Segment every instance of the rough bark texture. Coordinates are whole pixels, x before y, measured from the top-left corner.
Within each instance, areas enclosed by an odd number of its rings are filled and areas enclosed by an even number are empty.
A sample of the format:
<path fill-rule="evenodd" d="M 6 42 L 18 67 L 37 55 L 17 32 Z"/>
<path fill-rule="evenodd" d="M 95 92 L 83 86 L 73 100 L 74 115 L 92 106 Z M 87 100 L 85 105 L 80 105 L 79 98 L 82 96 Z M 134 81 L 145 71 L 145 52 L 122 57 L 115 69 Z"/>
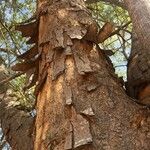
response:
<path fill-rule="evenodd" d="M 128 70 L 127 74 L 128 78 L 127 77 L 128 82 L 127 87 L 128 94 L 133 98 L 139 99 L 139 102 L 150 106 L 150 50 L 144 49 L 142 47 L 138 37 L 137 38 L 137 34 L 134 32 L 133 31 L 132 40 L 132 49 L 128 64 Z"/>
<path fill-rule="evenodd" d="M 102 52 L 98 50 L 94 43 L 100 40 L 93 38 L 94 33 L 97 38 L 98 29 L 94 24 L 94 23 L 82 0 L 53 0 L 48 2 L 40 0 L 38 5 L 40 12 L 38 50 L 41 54 L 41 58 L 39 64 L 39 76 L 38 81 L 42 83 L 37 91 L 38 95 L 36 107 L 37 111 L 37 114 L 35 126 L 35 135 L 34 150 L 47 150 L 45 149 L 55 150 L 74 149 L 79 150 L 97 150 L 102 149 L 109 150 L 118 150 L 135 149 L 139 150 L 143 149 L 148 150 L 150 146 L 150 119 L 149 110 L 138 105 L 129 99 L 126 95 L 121 85 L 114 74 L 112 67 L 106 60 L 106 58 Z"/>
<path fill-rule="evenodd" d="M 139 99 L 140 101 L 141 102 L 150 106 L 150 1 L 148 0 L 124 0 L 125 3 L 131 17 L 133 24 L 133 28 L 134 30 L 132 38 L 133 39 L 132 50 L 130 58 L 128 64 L 128 92 L 131 97 Z"/>
<path fill-rule="evenodd" d="M 133 23 L 133 27 L 138 37 L 140 42 L 141 42 L 142 48 L 145 49 L 149 50 L 150 44 L 150 27 L 149 29 L 150 25 L 150 1 L 148 0 L 124 0 L 124 1 L 131 17 Z"/>
<path fill-rule="evenodd" d="M 125 93 L 115 74 L 111 64 L 108 59 L 96 44 L 106 39 L 101 35 L 109 36 L 109 34 L 104 35 L 107 31 L 112 32 L 112 27 L 107 28 L 110 30 L 99 30 L 98 26 L 91 18 L 91 14 L 86 8 L 83 0 L 39 0 L 38 5 L 37 20 L 31 23 L 26 23 L 26 25 L 20 25 L 15 29 L 22 31 L 23 36 L 30 36 L 31 38 L 27 43 L 36 43 L 34 47 L 19 57 L 25 61 L 21 64 L 14 65 L 13 69 L 17 71 L 27 72 L 29 75 L 34 74 L 33 81 L 27 86 L 29 87 L 33 85 L 38 81 L 36 86 L 37 102 L 36 104 L 37 114 L 35 125 L 35 132 L 34 149 L 32 146 L 32 136 L 29 127 L 34 122 L 28 115 L 11 107 L 7 107 L 7 102 L 2 101 L 0 105 L 1 112 L 0 116 L 4 118 L 2 123 L 4 131 L 8 140 L 14 149 L 54 150 L 67 150 L 71 149 L 80 150 L 129 150 L 131 149 L 142 150 L 140 149 L 149 150 L 150 144 L 150 112 L 148 108 L 140 106 L 131 100 Z M 23 141 L 21 138 L 23 133 L 25 133 Z M 8 109 L 9 113 L 5 114 Z M 9 135 L 13 135 L 12 139 Z"/>
<path fill-rule="evenodd" d="M 0 93 L 0 97 L 2 98 L 0 101 L 0 114 L 1 126 L 3 130 L 3 132 L 7 141 L 10 145 L 12 149 L 13 150 L 33 150 L 33 119 L 29 113 L 19 110 L 13 106 L 13 102 L 12 97 L 10 97 L 7 95 L 6 94 L 4 99 L 3 96 L 5 95 L 1 94 Z"/>

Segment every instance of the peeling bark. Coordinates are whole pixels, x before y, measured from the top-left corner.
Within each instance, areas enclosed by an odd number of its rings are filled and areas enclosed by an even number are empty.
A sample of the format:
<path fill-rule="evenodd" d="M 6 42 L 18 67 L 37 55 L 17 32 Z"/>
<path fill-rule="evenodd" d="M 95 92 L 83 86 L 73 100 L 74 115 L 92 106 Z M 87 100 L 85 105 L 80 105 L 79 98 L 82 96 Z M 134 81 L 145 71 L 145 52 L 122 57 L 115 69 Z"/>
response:
<path fill-rule="evenodd" d="M 74 0 L 60 1 L 53 0 L 48 3 L 39 0 L 39 10 L 43 2 L 45 7 L 42 11 L 46 12 L 40 16 L 39 25 L 39 49 L 41 49 L 42 56 L 39 66 L 39 75 L 43 75 L 43 72 L 47 72 L 43 85 L 38 92 L 37 102 L 36 106 L 37 110 L 37 114 L 35 126 L 35 135 L 34 148 L 35 150 L 56 149 L 60 150 L 67 149 L 79 149 L 86 150 L 111 149 L 116 150 L 135 149 L 139 150 L 144 149 L 148 150 L 150 146 L 149 142 L 150 120 L 149 110 L 140 106 L 132 101 L 126 95 L 120 83 L 114 74 L 113 69 L 102 52 L 98 50 L 94 43 L 96 39 L 89 37 L 88 39 L 89 32 L 93 31 L 96 36 L 98 31 L 95 27 L 95 22 L 91 19 L 90 14 L 86 9 L 83 1 L 79 0 L 73 1 Z M 56 59 L 56 55 L 61 59 Z"/>
<path fill-rule="evenodd" d="M 33 47 L 28 51 L 27 51 L 24 53 L 18 56 L 19 59 L 23 59 L 28 60 L 34 58 L 38 53 L 38 48 L 36 44 L 34 47 Z"/>
<path fill-rule="evenodd" d="M 28 43 L 36 43 L 37 50 L 32 59 L 29 52 L 20 56 L 24 60 L 23 64 L 17 65 L 15 68 L 19 71 L 28 71 L 36 67 L 37 69 L 36 76 L 37 83 L 36 89 L 37 101 L 36 106 L 37 114 L 35 124 L 34 148 L 32 148 L 32 139 L 28 131 L 24 136 L 27 137 L 27 143 L 30 143 L 30 146 L 26 145 L 23 148 L 27 149 L 42 150 L 65 150 L 69 149 L 80 150 L 97 150 L 101 149 L 112 150 L 120 150 L 133 149 L 140 150 L 142 149 L 149 150 L 150 144 L 150 110 L 139 105 L 132 101 L 125 93 L 120 82 L 114 73 L 114 71 L 109 59 L 105 56 L 104 52 L 100 50 L 97 44 L 105 39 L 112 31 L 113 27 L 107 28 L 111 30 L 102 30 L 107 26 L 104 26 L 101 30 L 92 18 L 90 13 L 86 8 L 83 0 L 52 0 L 48 1 L 44 0 L 39 0 L 37 16 L 39 26 L 36 27 L 36 33 L 29 35 L 28 29 L 29 25 L 24 28 L 18 27 L 21 32 L 23 32 L 23 36 L 32 36 Z M 22 124 L 22 114 L 20 117 L 20 111 L 14 112 L 10 111 L 10 115 L 8 117 L 20 119 L 18 124 L 12 121 L 8 123 L 15 127 L 15 132 L 9 128 L 4 129 L 5 134 L 11 133 L 15 134 L 17 132 L 19 136 L 21 132 L 30 127 L 25 124 Z M 22 143 L 17 135 L 12 139 L 8 137 L 8 141 L 13 144 L 14 149 L 22 148 Z M 37 54 L 39 56 L 38 62 L 33 65 L 29 63 L 25 64 L 29 61 L 35 60 Z M 23 122 L 28 120 L 28 116 L 23 114 L 24 117 Z M 13 141 L 19 141 L 19 144 Z M 5 108 L 3 104 L 1 108 Z"/>

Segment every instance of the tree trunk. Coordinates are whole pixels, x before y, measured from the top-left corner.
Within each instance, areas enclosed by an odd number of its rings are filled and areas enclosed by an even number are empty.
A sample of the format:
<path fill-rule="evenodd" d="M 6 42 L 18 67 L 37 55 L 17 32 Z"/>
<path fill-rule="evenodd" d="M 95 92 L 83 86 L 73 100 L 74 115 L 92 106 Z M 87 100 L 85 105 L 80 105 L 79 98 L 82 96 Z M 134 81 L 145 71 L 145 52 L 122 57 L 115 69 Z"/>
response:
<path fill-rule="evenodd" d="M 124 2 L 131 17 L 133 23 L 133 27 L 138 37 L 143 49 L 147 49 L 149 52 L 150 42 L 150 1 L 148 0 L 124 0 Z"/>
<path fill-rule="evenodd" d="M 150 146 L 150 119 L 149 110 L 135 103 L 125 94 L 124 90 L 115 75 L 111 65 L 107 60 L 106 57 L 98 48 L 94 43 L 99 43 L 97 27 L 91 17 L 82 0 L 52 0 L 48 2 L 41 0 L 39 0 L 38 7 L 40 17 L 39 24 L 38 51 L 41 55 L 41 59 L 39 63 L 38 87 L 37 105 L 36 103 L 37 115 L 35 125 L 35 133 L 34 150 L 63 150 L 67 149 L 86 150 L 97 150 L 102 149 L 109 150 L 119 150 L 134 149 L 139 150 L 143 149 L 148 150 Z"/>
<path fill-rule="evenodd" d="M 130 58 L 128 64 L 128 92 L 131 97 L 139 99 L 141 103 L 142 103 L 146 104 L 150 106 L 150 1 L 148 0 L 124 0 L 125 3 L 131 17 L 133 24 L 133 28 L 134 30 L 132 38 L 132 50 Z"/>
<path fill-rule="evenodd" d="M 132 49 L 131 54 L 129 58 L 128 64 L 127 79 L 128 83 L 127 84 L 127 93 L 133 98 L 139 99 L 138 100 L 138 102 L 144 104 L 145 104 L 148 106 L 150 106 L 150 62 L 149 64 L 150 56 L 150 51 L 146 49 L 143 49 L 140 41 L 136 33 L 133 30 L 132 39 Z"/>

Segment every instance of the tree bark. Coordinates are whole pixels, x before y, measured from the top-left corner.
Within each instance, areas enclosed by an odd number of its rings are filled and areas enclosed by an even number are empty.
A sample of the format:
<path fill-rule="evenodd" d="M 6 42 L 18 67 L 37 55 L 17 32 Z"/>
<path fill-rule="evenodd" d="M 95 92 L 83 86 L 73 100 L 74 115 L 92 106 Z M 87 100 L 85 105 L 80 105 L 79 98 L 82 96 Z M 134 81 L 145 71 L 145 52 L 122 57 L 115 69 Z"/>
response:
<path fill-rule="evenodd" d="M 150 27 L 149 29 L 150 25 L 150 1 L 148 0 L 124 0 L 124 2 L 131 17 L 133 23 L 133 27 L 137 36 L 138 37 L 143 49 L 147 49 L 149 52 L 150 42 Z"/>
<path fill-rule="evenodd" d="M 3 135 L 4 133 L 5 138 L 10 145 L 10 146 L 12 149 L 13 150 L 33 150 L 33 125 L 34 121 L 30 114 L 21 110 L 19 110 L 13 106 L 13 98 L 7 95 L 6 94 L 5 98 L 0 101 L 0 114 L 1 126 L 3 130 Z M 1 94 L 0 94 L 1 97 L 3 95 Z"/>
<path fill-rule="evenodd" d="M 124 4 L 125 3 L 131 17 L 133 25 L 133 30 L 134 30 L 132 38 L 132 49 L 130 58 L 128 64 L 128 87 L 127 87 L 129 95 L 134 98 L 136 98 L 140 100 L 140 102 L 146 104 L 150 106 L 150 57 L 150 1 L 148 0 L 124 0 Z"/>
<path fill-rule="evenodd" d="M 37 115 L 35 125 L 35 133 L 34 150 L 44 150 L 48 149 L 53 150 L 63 150 L 67 149 L 86 150 L 97 150 L 102 149 L 109 150 L 116 150 L 120 149 L 124 150 L 129 149 L 134 149 L 139 150 L 143 149 L 148 150 L 150 146 L 150 119 L 149 110 L 135 103 L 125 94 L 124 90 L 113 71 L 111 64 L 107 61 L 106 57 L 98 48 L 94 43 L 98 43 L 99 39 L 96 39 L 98 31 L 97 26 L 95 26 L 95 22 L 91 19 L 90 14 L 82 0 L 60 0 L 62 1 L 52 0 L 47 3 L 46 1 L 39 0 L 38 8 L 40 16 L 39 25 L 38 47 L 38 51 L 41 55 L 41 59 L 39 62 L 39 73 L 38 77 L 39 85 L 36 108 L 37 110 Z"/>
<path fill-rule="evenodd" d="M 129 58 L 127 70 L 127 89 L 127 93 L 133 98 L 139 99 L 138 100 L 138 102 L 144 104 L 145 104 L 148 106 L 150 106 L 150 62 L 149 64 L 150 56 L 150 51 L 146 49 L 143 49 L 140 41 L 136 33 L 133 30 L 132 37 L 132 49 L 131 54 Z"/>

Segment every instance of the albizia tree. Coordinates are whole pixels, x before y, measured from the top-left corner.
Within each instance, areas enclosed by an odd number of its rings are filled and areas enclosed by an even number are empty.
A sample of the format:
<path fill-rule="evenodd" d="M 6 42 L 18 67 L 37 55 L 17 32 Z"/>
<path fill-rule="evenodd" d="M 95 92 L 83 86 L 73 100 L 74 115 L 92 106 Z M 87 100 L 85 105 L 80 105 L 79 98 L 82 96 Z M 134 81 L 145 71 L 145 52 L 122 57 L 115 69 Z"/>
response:
<path fill-rule="evenodd" d="M 98 44 L 108 38 L 113 30 L 112 24 L 107 23 L 101 30 L 93 19 L 83 0 L 38 0 L 36 19 L 16 27 L 16 29 L 21 31 L 24 36 L 30 36 L 31 38 L 27 43 L 36 43 L 34 47 L 19 57 L 25 61 L 23 63 L 17 64 L 12 68 L 16 71 L 29 72 L 34 75 L 32 80 L 28 86 L 28 88 L 36 83 L 35 93 L 37 98 L 36 107 L 37 115 L 34 123 L 29 116 L 26 116 L 25 112 L 19 111 L 16 113 L 9 111 L 9 116 L 5 114 L 8 108 L 3 104 L 3 120 L 2 125 L 7 139 L 14 150 L 25 150 L 29 149 L 40 150 L 67 150 L 72 149 L 81 150 L 118 150 L 135 149 L 139 150 L 143 149 L 148 150 L 150 146 L 150 124 L 149 109 L 138 104 L 131 100 L 127 95 L 121 83 L 114 73 L 114 70 L 108 58 L 99 48 Z M 130 12 L 137 37 L 141 42 L 141 51 L 136 51 L 136 58 L 141 55 L 138 53 L 145 53 L 141 60 L 146 58 L 145 65 L 149 68 L 142 72 L 148 74 L 150 65 L 147 60 L 149 57 L 149 37 L 150 32 L 146 32 L 143 28 L 150 29 L 150 12 L 148 8 L 150 4 L 148 0 L 144 2 L 139 0 L 141 8 L 135 0 L 131 1 L 125 0 L 126 7 Z M 146 84 L 138 75 L 138 84 L 132 85 L 131 79 L 127 87 L 136 87 L 136 91 L 133 96 L 142 99 L 144 98 L 138 95 L 149 86 L 149 80 L 147 77 Z M 129 73 L 133 72 L 136 66 L 131 65 Z M 135 56 L 130 59 L 130 64 L 134 64 Z M 137 8 L 141 15 L 136 16 Z M 18 123 L 16 128 L 15 124 L 16 119 Z M 147 38 L 143 40 L 144 34 Z M 147 18 L 142 20 L 139 17 Z M 8 118 L 11 118 L 9 122 L 8 124 Z M 137 91 L 137 86 L 140 87 Z M 139 65 L 139 58 L 137 62 Z M 14 123 L 14 128 L 12 128 Z"/>

